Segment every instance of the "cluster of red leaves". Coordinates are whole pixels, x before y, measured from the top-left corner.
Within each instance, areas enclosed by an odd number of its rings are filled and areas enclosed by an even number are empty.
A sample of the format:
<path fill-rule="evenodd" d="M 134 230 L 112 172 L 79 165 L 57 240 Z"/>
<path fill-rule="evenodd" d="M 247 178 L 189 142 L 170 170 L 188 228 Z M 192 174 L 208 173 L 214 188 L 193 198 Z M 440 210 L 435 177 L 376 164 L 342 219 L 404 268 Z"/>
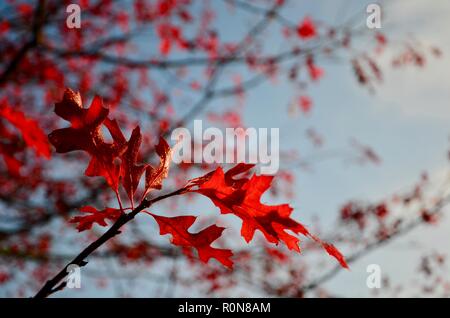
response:
<path fill-rule="evenodd" d="M 172 47 L 172 43 L 176 44 L 183 49 L 187 49 L 189 46 L 188 42 L 183 38 L 182 33 L 180 28 L 170 24 L 161 24 L 158 28 L 158 35 L 161 39 L 160 46 L 160 50 L 161 54 L 166 55 L 170 53 Z"/>
<path fill-rule="evenodd" d="M 52 239 L 50 235 L 46 234 L 40 234 L 39 236 L 31 240 L 26 237 L 22 237 L 13 242 L 4 242 L 0 245 L 0 249 L 4 254 L 9 255 L 29 255 L 38 257 L 45 258 L 50 250 Z"/>
<path fill-rule="evenodd" d="M 355 202 L 348 202 L 341 208 L 340 212 L 341 220 L 348 222 L 352 222 L 356 223 L 361 230 L 365 228 L 368 221 L 368 217 L 372 215 L 381 221 L 389 214 L 389 209 L 385 203 L 381 203 L 377 205 L 369 206 L 364 206 Z"/>
<path fill-rule="evenodd" d="M 70 127 L 54 130 L 49 136 L 50 141 L 55 147 L 57 152 L 63 153 L 79 150 L 85 151 L 92 157 L 85 173 L 88 177 L 102 176 L 116 194 L 120 208 L 106 208 L 100 211 L 92 207 L 85 207 L 80 210 L 87 214 L 75 217 L 70 222 L 78 223 L 77 230 L 83 231 L 91 228 L 94 223 L 105 226 L 107 219 L 115 221 L 128 209 L 134 209 L 134 198 L 142 176 L 145 170 L 145 184 L 142 192 L 141 203 L 151 189 L 161 189 L 163 180 L 167 177 L 171 156 L 171 149 L 162 137 L 155 149 L 160 159 L 159 167 L 138 163 L 139 151 L 142 139 L 139 127 L 134 129 L 129 140 L 125 139 L 116 121 L 108 118 L 109 110 L 104 107 L 101 99 L 96 96 L 88 109 L 83 108 L 80 95 L 67 88 L 61 102 L 55 104 L 55 113 L 71 123 Z M 261 197 L 271 186 L 273 176 L 255 175 L 249 178 L 238 176 L 249 172 L 253 165 L 241 163 L 226 172 L 219 168 L 201 177 L 189 181 L 181 193 L 199 193 L 209 198 L 220 210 L 224 214 L 233 214 L 242 219 L 241 235 L 249 243 L 257 230 L 261 231 L 268 242 L 276 244 L 283 242 L 289 249 L 300 252 L 298 234 L 308 237 L 321 244 L 329 254 L 336 258 L 343 267 L 347 267 L 344 257 L 335 247 L 316 238 L 301 224 L 291 218 L 292 208 L 287 204 L 272 206 L 261 203 Z M 159 226 L 161 235 L 172 234 L 172 244 L 181 246 L 188 255 L 192 248 L 196 250 L 200 259 L 204 262 L 214 258 L 224 265 L 231 268 L 233 263 L 230 258 L 233 254 L 231 250 L 214 248 L 210 245 L 221 236 L 224 228 L 212 225 L 196 233 L 192 233 L 188 231 L 196 220 L 196 216 L 165 217 L 146 212 L 155 219 Z M 121 184 L 130 202 L 131 208 L 123 208 L 119 190 Z M 108 129 L 112 137 L 113 143 L 106 143 L 101 130 L 102 124 Z"/>
<path fill-rule="evenodd" d="M 91 177 L 100 176 L 104 177 L 110 187 L 118 194 L 120 183 L 127 194 L 132 206 L 134 205 L 134 196 L 140 179 L 145 170 L 146 179 L 145 194 L 151 189 L 161 189 L 161 181 L 167 175 L 169 146 L 162 138 L 156 150 L 162 157 L 161 163 L 157 169 L 148 164 L 142 165 L 136 163 L 142 138 L 139 126 L 134 129 L 129 140 L 126 140 L 116 121 L 108 118 L 109 109 L 105 108 L 102 101 L 99 97 L 95 97 L 88 109 L 83 108 L 80 95 L 66 88 L 63 100 L 55 105 L 55 113 L 71 123 L 71 127 L 58 129 L 49 134 L 49 140 L 59 154 L 79 150 L 87 152 L 92 158 L 85 172 L 86 175 Z M 107 128 L 113 139 L 113 143 L 106 143 L 101 130 L 103 124 Z"/>
<path fill-rule="evenodd" d="M 205 24 L 212 18 L 208 16 L 213 13 L 207 14 L 202 20 L 200 31 L 195 37 L 189 39 L 183 34 L 185 30 L 185 26 L 195 21 L 189 11 L 189 7 L 193 2 L 185 0 L 162 0 L 146 3 L 139 0 L 135 2 L 136 19 L 141 22 L 150 21 L 155 22 L 156 26 L 156 34 L 159 39 L 159 52 L 163 55 L 167 55 L 171 53 L 175 47 L 183 51 L 196 49 L 204 51 L 211 57 L 216 57 L 219 46 L 219 40 L 215 32 L 210 30 L 206 31 Z"/>
<path fill-rule="evenodd" d="M 0 243 L 0 251 L 3 256 L 17 257 L 21 259 L 26 255 L 35 259 L 46 261 L 49 255 L 53 239 L 48 233 L 43 233 L 33 238 L 30 238 L 26 236 L 21 236 L 12 240 L 3 240 Z M 0 266 L 0 285 L 4 284 L 12 280 L 15 276 L 14 266 L 4 267 Z M 48 268 L 48 266 L 37 266 L 32 273 L 35 278 L 39 273 L 41 268 Z M 20 268 L 23 268 L 23 263 L 19 263 Z"/>
<path fill-rule="evenodd" d="M 427 208 L 426 190 L 429 185 L 428 181 L 428 177 L 425 172 L 415 186 L 404 193 L 396 194 L 391 197 L 379 202 L 367 204 L 362 202 L 354 201 L 350 201 L 344 204 L 340 210 L 340 219 L 343 224 L 353 229 L 357 229 L 362 236 L 358 240 L 362 242 L 374 237 L 379 240 L 384 240 L 404 229 L 406 223 L 404 215 L 398 213 L 399 208 L 411 210 L 410 216 L 416 217 L 416 222 L 420 222 L 424 224 L 436 224 L 439 220 L 440 214 L 434 209 Z"/>
<path fill-rule="evenodd" d="M 220 167 L 214 171 L 198 179 L 191 180 L 191 184 L 195 186 L 191 191 L 199 193 L 209 198 L 220 210 L 222 214 L 233 214 L 242 219 L 241 235 L 248 243 L 252 240 L 256 230 L 261 231 L 268 242 L 276 244 L 283 242 L 289 249 L 300 252 L 299 243 L 300 239 L 298 237 L 288 233 L 287 231 L 309 237 L 321 244 L 327 252 L 338 260 L 343 267 L 347 267 L 344 257 L 341 254 L 335 247 L 330 244 L 323 242 L 312 234 L 301 224 L 289 217 L 294 209 L 287 204 L 272 206 L 261 203 L 261 196 L 270 188 L 274 176 L 263 175 L 259 176 L 254 174 L 249 178 L 244 177 L 240 178 L 235 177 L 246 172 L 251 169 L 254 165 L 241 163 L 224 173 Z"/>

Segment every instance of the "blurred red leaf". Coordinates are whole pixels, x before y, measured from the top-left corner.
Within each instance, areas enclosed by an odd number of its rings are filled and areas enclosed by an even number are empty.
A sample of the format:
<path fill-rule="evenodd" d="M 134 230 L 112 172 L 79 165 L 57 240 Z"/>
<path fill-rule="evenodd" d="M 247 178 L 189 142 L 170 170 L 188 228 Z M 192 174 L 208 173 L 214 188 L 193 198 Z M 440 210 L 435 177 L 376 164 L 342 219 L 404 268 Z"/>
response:
<path fill-rule="evenodd" d="M 302 95 L 301 97 L 300 95 L 298 102 L 301 109 L 306 115 L 307 112 L 308 114 L 311 109 L 312 105 L 312 101 L 310 97 Z"/>
<path fill-rule="evenodd" d="M 303 39 L 307 39 L 312 38 L 316 36 L 316 27 L 314 23 L 311 18 L 307 16 L 299 24 L 297 28 L 297 33 L 299 37 Z"/>
<path fill-rule="evenodd" d="M 21 134 L 24 141 L 28 147 L 33 148 L 37 156 L 42 156 L 48 159 L 50 158 L 50 146 L 44 133 L 40 127 L 37 121 L 29 117 L 26 117 L 24 113 L 20 111 L 15 110 L 5 103 L 0 106 L 0 117 L 2 117 L 19 130 Z"/>

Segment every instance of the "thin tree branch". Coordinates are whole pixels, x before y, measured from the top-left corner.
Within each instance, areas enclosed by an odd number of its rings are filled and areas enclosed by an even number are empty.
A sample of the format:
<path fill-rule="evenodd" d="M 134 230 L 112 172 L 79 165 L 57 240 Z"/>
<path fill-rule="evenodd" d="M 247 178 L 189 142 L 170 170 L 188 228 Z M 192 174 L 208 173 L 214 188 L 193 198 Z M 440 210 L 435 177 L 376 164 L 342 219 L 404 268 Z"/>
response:
<path fill-rule="evenodd" d="M 39 0 L 36 8 L 34 13 L 32 29 L 32 35 L 30 40 L 26 42 L 18 51 L 17 53 L 0 75 L 0 86 L 8 80 L 10 75 L 14 72 L 28 52 L 33 48 L 37 46 L 39 42 L 40 33 L 45 19 L 45 0 Z"/>
<path fill-rule="evenodd" d="M 420 216 L 405 226 L 400 228 L 384 238 L 379 240 L 374 241 L 368 244 L 361 250 L 354 253 L 346 258 L 348 264 L 354 263 L 362 257 L 384 246 L 390 242 L 397 238 L 405 235 L 409 233 L 413 230 L 422 225 L 426 223 L 421 216 Z M 299 290 L 302 294 L 313 289 L 314 289 L 328 281 L 337 275 L 343 268 L 339 266 L 335 266 L 335 267 L 311 282 L 299 288 Z M 428 213 L 434 215 L 442 213 L 442 209 L 448 204 L 450 203 L 450 195 L 448 195 L 438 201 L 432 209 L 428 210 Z"/>
<path fill-rule="evenodd" d="M 44 298 L 62 289 L 66 286 L 66 282 L 61 282 L 68 274 L 67 270 L 68 266 L 73 264 L 81 267 L 87 264 L 86 258 L 94 252 L 105 243 L 117 235 L 121 233 L 120 228 L 124 225 L 134 219 L 137 214 L 143 210 L 149 207 L 153 204 L 164 199 L 184 193 L 186 189 L 185 187 L 172 192 L 155 198 L 150 200 L 145 199 L 131 212 L 127 214 L 122 214 L 116 222 L 100 237 L 88 246 L 69 263 L 57 274 L 51 279 L 47 281 L 34 297 L 35 298 Z"/>

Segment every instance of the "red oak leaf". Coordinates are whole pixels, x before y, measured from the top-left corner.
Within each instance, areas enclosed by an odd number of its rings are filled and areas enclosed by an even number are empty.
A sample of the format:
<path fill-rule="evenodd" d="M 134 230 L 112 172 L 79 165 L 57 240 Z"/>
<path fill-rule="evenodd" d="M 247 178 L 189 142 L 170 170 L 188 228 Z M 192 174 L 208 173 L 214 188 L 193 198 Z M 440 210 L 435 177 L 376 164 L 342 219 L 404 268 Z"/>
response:
<path fill-rule="evenodd" d="M 96 223 L 102 226 L 107 226 L 106 219 L 110 220 L 115 221 L 120 217 L 122 213 L 120 209 L 111 208 L 107 208 L 100 211 L 90 206 L 86 206 L 81 208 L 80 207 L 80 211 L 84 213 L 88 213 L 88 215 L 78 216 L 73 217 L 69 222 L 72 223 L 78 223 L 77 228 L 79 232 L 86 230 L 91 229 L 94 223 Z"/>
<path fill-rule="evenodd" d="M 254 175 L 248 180 L 244 182 L 238 182 L 230 177 L 230 173 L 227 178 L 220 166 L 210 177 L 207 181 L 199 185 L 198 189 L 194 191 L 202 194 L 210 198 L 216 206 L 220 208 L 221 212 L 225 214 L 232 213 L 239 217 L 243 220 L 241 234 L 247 242 L 251 241 L 256 230 L 260 230 L 264 235 L 268 241 L 277 244 L 282 241 L 291 249 L 299 251 L 298 243 L 299 239 L 285 232 L 285 230 L 289 230 L 296 234 L 300 233 L 304 235 L 310 234 L 304 226 L 290 218 L 292 208 L 286 204 L 275 206 L 270 206 L 260 203 L 261 195 L 268 190 L 273 178 L 272 176 L 258 176 Z M 229 182 L 233 179 L 233 183 Z"/>
<path fill-rule="evenodd" d="M 233 254 L 231 250 L 211 247 L 211 244 L 220 237 L 224 229 L 213 224 L 197 233 L 190 233 L 188 230 L 196 220 L 196 216 L 187 216 L 167 217 L 150 214 L 155 218 L 160 228 L 160 235 L 171 234 L 172 236 L 171 242 L 175 245 L 183 247 L 184 252 L 188 253 L 191 248 L 195 248 L 201 261 L 207 263 L 209 259 L 214 258 L 228 268 L 232 268 L 233 264 L 230 258 Z"/>
<path fill-rule="evenodd" d="M 49 134 L 50 142 L 55 146 L 57 153 L 65 153 L 77 150 L 83 150 L 95 155 L 97 151 L 96 141 L 104 142 L 101 134 L 100 127 L 108 116 L 109 110 L 103 107 L 103 103 L 99 97 L 95 97 L 91 105 L 88 109 L 83 108 L 80 94 L 75 92 L 70 89 L 66 89 L 62 101 L 55 104 L 55 113 L 59 116 L 71 123 L 71 127 L 56 130 Z"/>
<path fill-rule="evenodd" d="M 71 127 L 58 129 L 49 134 L 49 140 L 55 147 L 57 152 L 64 153 L 79 150 L 87 151 L 92 157 L 90 162 L 85 172 L 86 176 L 103 176 L 111 187 L 117 191 L 120 172 L 120 165 L 113 161 L 126 150 L 125 140 L 116 122 L 107 118 L 109 110 L 103 106 L 102 100 L 96 96 L 88 109 L 82 108 L 81 96 L 70 89 L 66 89 L 62 101 L 55 104 L 55 113 L 71 123 Z M 106 126 L 110 132 L 114 142 L 111 144 L 104 141 L 101 129 L 102 123 Z"/>
<path fill-rule="evenodd" d="M 139 183 L 141 177 L 146 167 L 147 166 L 142 164 L 140 165 L 136 164 L 137 159 L 139 150 L 142 140 L 142 138 L 139 126 L 137 126 L 133 131 L 127 145 L 127 149 L 121 157 L 122 159 L 121 166 L 122 184 L 131 202 L 133 202 L 133 198 Z"/>
<path fill-rule="evenodd" d="M 301 21 L 297 28 L 297 33 L 300 38 L 304 39 L 308 39 L 316 36 L 316 27 L 311 18 L 309 17 L 305 17 L 302 22 Z"/>
<path fill-rule="evenodd" d="M 171 157 L 171 151 L 170 147 L 164 139 L 160 138 L 158 145 L 155 148 L 156 152 L 160 158 L 160 162 L 159 167 L 155 168 L 149 165 L 146 168 L 146 173 L 145 180 L 146 178 L 144 196 L 152 189 L 161 189 L 162 185 L 162 181 L 167 177 L 169 170 L 170 163 Z"/>

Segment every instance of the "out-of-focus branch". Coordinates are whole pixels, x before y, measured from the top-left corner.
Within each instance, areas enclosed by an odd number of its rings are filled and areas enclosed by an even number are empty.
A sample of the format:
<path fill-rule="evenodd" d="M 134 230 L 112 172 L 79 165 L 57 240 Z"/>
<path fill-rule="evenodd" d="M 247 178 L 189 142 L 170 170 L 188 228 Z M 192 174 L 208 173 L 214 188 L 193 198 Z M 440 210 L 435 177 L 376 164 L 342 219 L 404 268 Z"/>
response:
<path fill-rule="evenodd" d="M 346 257 L 347 264 L 351 264 L 370 253 L 386 245 L 394 240 L 407 234 L 422 225 L 426 224 L 426 221 L 420 216 L 406 225 L 399 228 L 389 235 L 387 236 L 369 243 L 362 249 Z M 330 280 L 340 273 L 342 268 L 336 265 L 335 267 L 304 286 L 300 287 L 299 292 L 302 294 L 314 289 Z M 450 195 L 447 195 L 439 200 L 433 207 L 428 210 L 429 215 L 438 215 L 443 213 L 443 208 L 450 203 Z"/>
<path fill-rule="evenodd" d="M 45 0 L 39 0 L 33 16 L 33 22 L 31 32 L 31 38 L 26 42 L 23 45 L 17 52 L 14 57 L 5 68 L 0 75 L 0 85 L 4 84 L 8 79 L 10 75 L 14 72 L 20 63 L 26 55 L 30 50 L 38 45 L 40 36 L 41 30 L 45 22 Z"/>

